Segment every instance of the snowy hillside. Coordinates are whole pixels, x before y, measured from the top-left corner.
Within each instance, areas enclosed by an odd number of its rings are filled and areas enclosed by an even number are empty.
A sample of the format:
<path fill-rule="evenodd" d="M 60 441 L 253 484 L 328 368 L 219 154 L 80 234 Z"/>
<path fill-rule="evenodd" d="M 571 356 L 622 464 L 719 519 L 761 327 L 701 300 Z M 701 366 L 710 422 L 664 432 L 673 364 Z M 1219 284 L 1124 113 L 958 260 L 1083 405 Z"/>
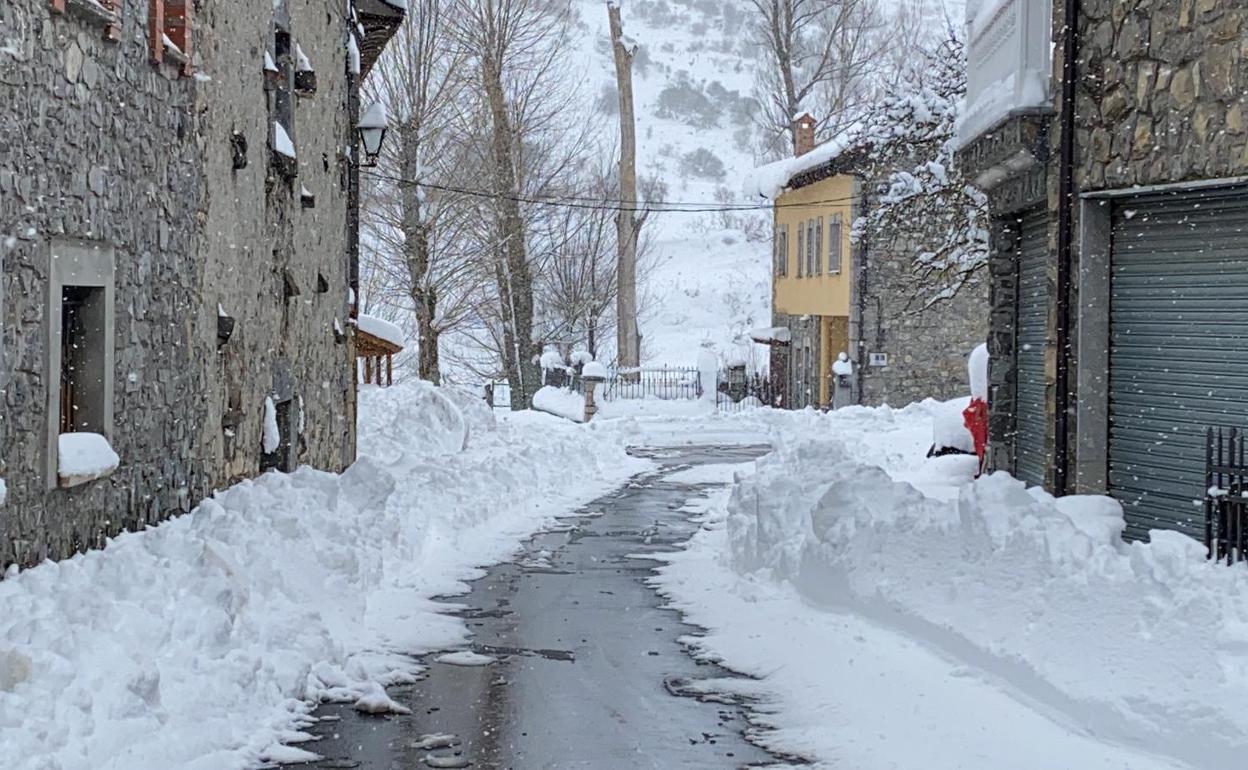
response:
<path fill-rule="evenodd" d="M 749 0 L 632 0 L 622 5 L 625 33 L 640 45 L 634 67 L 639 173 L 658 177 L 666 188 L 662 198 L 679 203 L 753 203 L 742 194 L 742 182 L 756 165 L 756 120 L 760 108 L 752 95 L 761 56 L 750 29 L 757 13 Z M 748 330 L 770 324 L 770 211 L 729 213 L 664 213 L 649 220 L 652 268 L 642 283 L 643 362 L 691 365 L 703 346 L 720 354 L 753 356 L 756 364 L 765 366 L 765 351 L 749 342 Z M 578 0 L 579 24 L 573 35 L 580 61 L 588 62 L 581 90 L 593 96 L 595 114 L 602 119 L 604 136 L 617 137 L 618 106 L 605 3 L 600 0 Z M 958 25 L 965 14 L 963 0 L 881 0 L 881 13 L 889 17 L 904 6 L 923 20 L 922 26 L 936 35 L 949 24 Z M 893 51 L 894 66 L 907 58 Z"/>
<path fill-rule="evenodd" d="M 637 120 L 639 174 L 656 176 L 666 185 L 664 200 L 697 203 L 740 200 L 740 178 L 756 164 L 750 146 L 755 105 L 751 97 L 756 55 L 748 31 L 748 0 L 638 0 L 623 5 L 625 32 L 640 45 L 634 71 Z M 770 320 L 769 251 L 769 215 L 762 211 L 741 214 L 669 213 L 653 216 L 647 224 L 653 267 L 641 284 L 643 362 L 692 365 L 700 348 L 707 347 L 721 354 L 751 352 L 746 332 Z M 608 137 L 618 135 L 617 97 L 607 26 L 606 4 L 598 0 L 579 0 L 580 24 L 573 34 L 586 66 L 583 90 L 594 97 L 594 111 Z"/>

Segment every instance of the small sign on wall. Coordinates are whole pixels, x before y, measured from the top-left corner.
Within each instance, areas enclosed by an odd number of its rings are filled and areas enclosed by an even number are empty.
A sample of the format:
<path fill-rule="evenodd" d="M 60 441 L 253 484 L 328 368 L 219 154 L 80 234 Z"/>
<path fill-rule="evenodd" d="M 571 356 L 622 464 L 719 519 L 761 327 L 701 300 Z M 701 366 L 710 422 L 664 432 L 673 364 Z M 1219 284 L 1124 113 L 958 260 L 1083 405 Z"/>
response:
<path fill-rule="evenodd" d="M 869 354 L 869 365 L 873 367 L 886 367 L 888 364 L 888 354 L 884 353 L 876 353 L 874 352 Z"/>

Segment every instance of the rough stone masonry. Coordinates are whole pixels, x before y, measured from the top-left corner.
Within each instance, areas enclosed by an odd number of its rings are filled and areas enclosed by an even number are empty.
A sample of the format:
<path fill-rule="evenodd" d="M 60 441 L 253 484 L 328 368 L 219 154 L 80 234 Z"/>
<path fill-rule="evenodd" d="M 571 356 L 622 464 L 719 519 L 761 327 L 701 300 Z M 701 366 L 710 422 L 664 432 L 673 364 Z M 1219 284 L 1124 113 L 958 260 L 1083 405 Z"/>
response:
<path fill-rule="evenodd" d="M 289 468 L 300 462 L 336 471 L 354 459 L 354 371 L 350 333 L 351 169 L 355 100 L 347 42 L 355 29 L 349 4 L 261 0 L 203 5 L 192 21 L 193 53 L 185 62 L 167 44 L 163 63 L 153 63 L 150 0 L 118 0 L 100 5 L 86 1 L 11 0 L 0 6 L 0 257 L 3 265 L 0 445 L 9 498 L 0 509 L 0 567 L 62 557 L 188 509 L 210 492 L 269 467 Z M 105 434 L 122 462 L 110 476 L 66 489 L 57 481 L 55 437 L 67 405 L 62 379 L 69 376 L 78 398 L 108 382 L 110 424 L 86 427 Z M 111 282 L 106 319 L 71 333 L 70 298 L 86 264 L 108 270 Z M 296 95 L 266 71 L 266 54 L 283 72 L 294 58 L 294 43 L 320 76 Z M 274 162 L 274 122 L 285 121 L 297 154 L 294 162 Z M 271 453 L 262 446 L 263 423 L 270 408 L 280 417 L 283 444 Z M 113 366 L 88 369 L 77 347 L 110 351 Z M 78 360 L 79 371 L 67 373 L 57 360 Z"/>

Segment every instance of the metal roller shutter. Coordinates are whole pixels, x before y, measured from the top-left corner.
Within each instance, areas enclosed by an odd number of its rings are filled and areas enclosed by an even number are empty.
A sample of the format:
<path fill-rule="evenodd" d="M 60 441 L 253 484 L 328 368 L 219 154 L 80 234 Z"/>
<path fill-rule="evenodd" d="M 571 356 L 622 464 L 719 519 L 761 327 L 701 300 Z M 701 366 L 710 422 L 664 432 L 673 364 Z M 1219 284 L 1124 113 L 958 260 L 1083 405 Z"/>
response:
<path fill-rule="evenodd" d="M 1112 220 L 1109 430 L 1109 485 L 1111 494 L 1125 505 L 1128 539 L 1145 539 L 1149 529 L 1173 529 L 1203 539 L 1203 513 L 1197 502 L 1204 498 L 1204 430 L 1217 425 L 1248 427 L 1248 189 L 1240 187 L 1134 197 L 1116 203 Z"/>
<path fill-rule="evenodd" d="M 1042 209 L 1027 214 L 1022 218 L 1018 252 L 1018 314 L 1016 330 L 1017 390 L 1016 399 L 1015 476 L 1029 484 L 1040 485 L 1044 483 L 1047 465 L 1046 438 L 1048 434 L 1048 419 L 1046 405 L 1045 357 L 1049 299 L 1047 271 L 1048 256 L 1047 216 Z"/>

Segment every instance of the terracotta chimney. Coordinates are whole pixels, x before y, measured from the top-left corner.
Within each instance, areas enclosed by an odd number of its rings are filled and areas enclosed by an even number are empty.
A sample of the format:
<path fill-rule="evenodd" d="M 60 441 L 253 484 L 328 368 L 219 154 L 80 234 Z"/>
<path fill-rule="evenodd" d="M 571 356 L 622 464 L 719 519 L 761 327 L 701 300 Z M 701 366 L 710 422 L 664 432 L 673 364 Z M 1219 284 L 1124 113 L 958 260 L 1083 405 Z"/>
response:
<path fill-rule="evenodd" d="M 815 146 L 815 135 L 816 121 L 809 113 L 805 113 L 795 119 L 793 126 L 794 144 L 794 151 L 795 157 L 799 157 L 813 150 Z"/>

